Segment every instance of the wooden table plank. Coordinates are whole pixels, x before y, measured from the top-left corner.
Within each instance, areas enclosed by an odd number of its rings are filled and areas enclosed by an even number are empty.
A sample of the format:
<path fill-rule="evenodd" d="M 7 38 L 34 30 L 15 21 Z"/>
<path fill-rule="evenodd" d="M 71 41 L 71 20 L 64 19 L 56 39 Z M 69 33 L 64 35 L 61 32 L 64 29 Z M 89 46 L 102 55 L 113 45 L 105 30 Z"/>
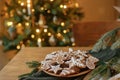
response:
<path fill-rule="evenodd" d="M 21 49 L 21 51 L 7 64 L 0 72 L 0 80 L 18 80 L 18 76 L 22 74 L 27 73 L 31 71 L 31 69 L 27 67 L 26 63 L 25 65 L 26 62 L 35 61 L 39 61 L 43 60 L 46 55 L 47 54 L 53 51 L 60 50 L 61 50 L 67 51 L 68 49 L 68 47 L 43 47 L 39 48 L 35 47 L 30 48 L 32 47 L 29 47 Z M 74 50 L 80 49 L 81 50 L 89 50 L 92 48 L 90 47 L 73 47 Z"/>

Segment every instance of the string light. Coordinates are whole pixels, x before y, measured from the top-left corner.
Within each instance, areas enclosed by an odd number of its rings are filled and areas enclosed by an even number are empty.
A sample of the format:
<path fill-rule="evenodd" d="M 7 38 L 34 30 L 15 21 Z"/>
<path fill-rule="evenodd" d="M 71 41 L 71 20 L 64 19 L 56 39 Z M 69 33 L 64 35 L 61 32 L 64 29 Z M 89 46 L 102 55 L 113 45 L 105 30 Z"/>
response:
<path fill-rule="evenodd" d="M 31 38 L 35 38 L 35 35 L 33 34 L 32 33 Z"/>
<path fill-rule="evenodd" d="M 47 13 L 51 13 L 51 11 L 49 10 L 47 10 Z"/>
<path fill-rule="evenodd" d="M 73 43 L 72 42 L 72 46 L 75 46 L 77 44 Z"/>
<path fill-rule="evenodd" d="M 22 1 L 21 6 L 24 6 L 24 3 Z"/>
<path fill-rule="evenodd" d="M 35 12 L 35 9 L 32 9 L 32 12 Z"/>
<path fill-rule="evenodd" d="M 75 7 L 78 8 L 79 6 L 79 4 L 77 3 L 75 3 Z"/>
<path fill-rule="evenodd" d="M 53 35 L 49 32 L 48 35 L 49 36 Z"/>
<path fill-rule="evenodd" d="M 65 26 L 65 23 L 63 22 L 61 22 L 61 26 Z"/>
<path fill-rule="evenodd" d="M 18 2 L 20 5 L 21 1 L 19 0 Z"/>
<path fill-rule="evenodd" d="M 52 2 L 55 0 L 50 0 Z"/>
<path fill-rule="evenodd" d="M 63 30 L 63 33 L 67 33 L 67 30 Z"/>
<path fill-rule="evenodd" d="M 7 26 L 12 26 L 13 24 L 13 22 L 9 21 L 11 22 L 7 22 Z"/>
<path fill-rule="evenodd" d="M 23 13 L 26 13 L 26 9 L 24 7 L 22 10 Z"/>
<path fill-rule="evenodd" d="M 29 22 L 26 22 L 25 25 L 28 26 L 30 25 Z"/>
<path fill-rule="evenodd" d="M 43 40 L 40 38 L 39 37 L 37 41 L 40 42 Z"/>
<path fill-rule="evenodd" d="M 61 33 L 58 33 L 57 36 L 60 37 L 61 37 Z"/>
<path fill-rule="evenodd" d="M 20 23 L 18 23 L 18 26 L 22 26 L 22 24 Z"/>
<path fill-rule="evenodd" d="M 46 29 L 44 29 L 45 34 L 48 30 Z"/>
<path fill-rule="evenodd" d="M 44 7 L 39 8 L 42 10 L 44 10 Z"/>
<path fill-rule="evenodd" d="M 41 31 L 38 29 L 36 29 L 36 32 L 39 33 Z"/>
<path fill-rule="evenodd" d="M 17 47 L 15 47 L 19 50 L 21 48 L 20 45 L 17 45 Z"/>
<path fill-rule="evenodd" d="M 61 8 L 65 7 L 61 4 L 60 7 Z"/>
<path fill-rule="evenodd" d="M 27 0 L 27 3 L 30 3 L 30 0 Z"/>
<path fill-rule="evenodd" d="M 64 5 L 64 9 L 68 8 L 66 7 L 68 6 Z"/>

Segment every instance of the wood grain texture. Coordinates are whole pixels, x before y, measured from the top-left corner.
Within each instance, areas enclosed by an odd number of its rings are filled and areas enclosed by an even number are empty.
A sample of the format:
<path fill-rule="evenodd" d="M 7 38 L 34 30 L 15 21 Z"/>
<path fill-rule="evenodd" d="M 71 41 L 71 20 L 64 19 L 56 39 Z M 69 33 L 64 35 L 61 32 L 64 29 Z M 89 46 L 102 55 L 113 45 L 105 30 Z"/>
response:
<path fill-rule="evenodd" d="M 27 67 L 28 66 L 24 63 L 34 61 L 39 61 L 43 60 L 46 55 L 47 54 L 54 51 L 59 50 L 69 51 L 68 50 L 69 47 L 46 47 L 38 48 L 34 47 L 30 48 L 28 47 L 26 48 L 21 49 L 20 53 L 19 51 L 18 54 L 3 68 L 0 72 L 0 80 L 18 80 L 18 76 L 22 74 L 27 73 L 31 71 L 31 69 Z M 80 49 L 81 50 L 89 50 L 92 48 L 90 47 L 73 47 L 74 50 Z"/>
<path fill-rule="evenodd" d="M 108 31 L 109 31 L 116 28 L 116 27 L 120 27 L 120 22 L 82 22 L 80 23 L 76 23 L 73 28 L 74 37 L 75 37 L 76 46 L 89 46 L 94 45 L 101 36 Z"/>

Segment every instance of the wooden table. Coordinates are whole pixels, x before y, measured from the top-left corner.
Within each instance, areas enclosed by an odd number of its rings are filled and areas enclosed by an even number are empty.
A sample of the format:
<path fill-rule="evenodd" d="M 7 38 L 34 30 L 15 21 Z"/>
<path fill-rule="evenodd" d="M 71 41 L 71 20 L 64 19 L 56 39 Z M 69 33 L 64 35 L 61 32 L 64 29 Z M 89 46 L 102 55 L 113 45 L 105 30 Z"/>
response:
<path fill-rule="evenodd" d="M 43 60 L 46 55 L 47 54 L 53 51 L 60 50 L 62 50 L 67 51 L 68 49 L 68 47 L 43 47 L 39 48 L 35 47 L 29 48 L 31 47 L 28 47 L 21 49 L 19 53 L 18 51 L 18 54 L 4 67 L 0 72 L 0 80 L 18 80 L 18 76 L 22 74 L 27 73 L 31 71 L 31 69 L 27 67 L 26 63 L 25 65 L 26 62 L 35 61 L 39 61 Z M 73 47 L 74 50 L 80 49 L 81 50 L 89 50 L 92 48 L 90 47 Z"/>

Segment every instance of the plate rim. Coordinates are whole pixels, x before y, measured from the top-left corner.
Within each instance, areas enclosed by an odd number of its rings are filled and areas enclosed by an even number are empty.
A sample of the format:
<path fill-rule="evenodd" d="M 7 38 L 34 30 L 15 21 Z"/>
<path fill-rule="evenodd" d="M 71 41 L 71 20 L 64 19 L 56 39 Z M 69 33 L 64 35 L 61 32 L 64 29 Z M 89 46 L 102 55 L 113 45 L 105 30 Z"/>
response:
<path fill-rule="evenodd" d="M 43 70 L 41 70 L 47 74 L 52 75 L 50 76 L 61 77 L 76 77 L 87 73 L 91 71 L 91 69 L 87 69 L 89 70 L 86 70 L 76 74 L 67 75 L 63 76 L 64 75 L 58 75 L 54 73 L 48 72 L 50 71 Z"/>

